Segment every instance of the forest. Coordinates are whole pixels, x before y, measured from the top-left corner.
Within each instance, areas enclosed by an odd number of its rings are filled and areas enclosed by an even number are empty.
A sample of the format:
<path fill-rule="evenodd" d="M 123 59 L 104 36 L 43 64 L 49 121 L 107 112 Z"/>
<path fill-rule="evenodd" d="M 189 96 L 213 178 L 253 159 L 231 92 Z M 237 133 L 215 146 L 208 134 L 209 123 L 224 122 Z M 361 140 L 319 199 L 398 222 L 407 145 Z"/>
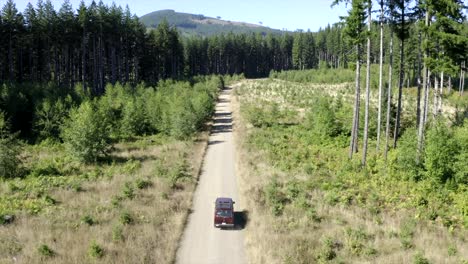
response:
<path fill-rule="evenodd" d="M 460 229 L 462 237 L 468 225 L 468 174 L 467 145 L 468 98 L 465 90 L 468 54 L 467 7 L 460 0 L 335 0 L 329 2 L 333 9 L 335 5 L 347 5 L 349 15 L 317 32 L 308 31 L 236 34 L 229 32 L 204 38 L 199 36 L 183 37 L 176 27 L 163 20 L 156 28 L 147 29 L 128 7 L 93 1 L 87 6 L 83 0 L 77 8 L 67 0 L 58 8 L 49 0 L 29 3 L 24 11 L 18 10 L 13 0 L 7 0 L 0 12 L 0 225 L 8 225 L 15 216 L 33 215 L 43 220 L 50 216 L 49 207 L 78 206 L 76 196 L 87 201 L 86 208 L 75 215 L 59 214 L 58 219 L 66 223 L 57 230 L 82 230 L 81 246 L 72 252 L 77 263 L 84 253 L 92 258 L 104 258 L 111 264 L 119 254 L 131 263 L 161 258 L 171 264 L 196 184 L 205 138 L 220 90 L 235 82 L 241 86 L 234 91 L 240 100 L 242 118 L 252 126 L 244 130 L 242 144 L 251 159 L 246 159 L 244 167 L 257 163 L 254 157 L 269 165 L 273 173 L 260 175 L 265 178 L 245 181 L 252 208 L 258 208 L 262 219 L 267 218 L 282 230 L 299 226 L 307 235 L 309 224 L 328 230 L 322 219 L 328 211 L 324 207 L 345 218 L 337 206 L 357 207 L 370 214 L 370 220 L 382 224 L 388 211 L 413 210 L 410 233 L 378 234 L 393 243 L 397 237 L 403 250 L 416 250 L 414 219 L 436 222 L 454 234 Z M 310 261 L 339 261 L 336 256 L 362 261 L 381 253 L 370 245 L 352 240 L 375 237 L 361 233 L 356 228 L 344 234 L 353 244 L 345 245 L 351 253 L 343 253 L 339 244 L 324 239 L 323 245 L 314 245 L 319 255 L 300 247 L 302 237 L 286 245 L 283 262 L 294 263 L 302 258 Z M 140 241 L 142 244 L 152 240 L 148 229 L 165 221 L 175 225 L 167 230 L 157 230 L 159 238 L 168 236 L 169 229 L 174 228 L 170 242 L 158 248 L 154 256 L 138 255 L 138 250 L 128 253 L 103 254 L 118 243 Z M 64 250 L 49 237 L 32 253 L 22 248 L 36 242 L 18 242 L 0 238 L 0 251 L 10 256 L 25 252 L 27 261 L 55 255 L 54 250 Z M 283 215 L 284 210 L 308 218 L 306 226 L 282 224 L 290 220 Z M 154 199 L 161 203 L 153 215 L 139 215 L 136 208 L 154 209 L 144 202 Z M 98 205 L 92 204 L 93 196 L 102 192 L 112 198 Z M 98 241 L 90 240 L 93 226 L 101 225 Z M 146 242 L 130 235 L 137 228 Z M 310 201 L 323 205 L 320 212 Z M 272 241 L 260 235 L 260 241 Z"/>

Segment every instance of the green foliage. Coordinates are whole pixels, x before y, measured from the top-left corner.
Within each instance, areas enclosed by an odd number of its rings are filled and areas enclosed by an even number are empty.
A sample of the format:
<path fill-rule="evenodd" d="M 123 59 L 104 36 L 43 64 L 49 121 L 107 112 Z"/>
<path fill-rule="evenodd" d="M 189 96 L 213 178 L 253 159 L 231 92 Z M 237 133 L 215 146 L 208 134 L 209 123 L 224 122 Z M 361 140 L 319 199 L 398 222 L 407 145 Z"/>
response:
<path fill-rule="evenodd" d="M 409 180 L 419 180 L 421 172 L 421 166 L 417 164 L 416 160 L 417 142 L 417 134 L 412 129 L 408 129 L 402 136 L 399 140 L 399 146 L 392 155 L 391 166 L 397 176 L 404 179 Z"/>
<path fill-rule="evenodd" d="M 250 123 L 255 127 L 270 127 L 281 123 L 281 119 L 285 116 L 285 112 L 281 111 L 279 105 L 276 103 L 271 103 L 263 102 L 265 104 L 261 106 L 257 103 L 252 103 L 243 105 L 242 110 L 248 121 Z"/>
<path fill-rule="evenodd" d="M 185 178 L 189 178 L 191 176 L 189 170 L 189 166 L 185 158 L 181 158 L 179 162 L 177 162 L 175 166 L 171 168 L 169 172 L 168 173 L 171 188 L 175 188 L 176 187 L 178 182 L 183 179 Z"/>
<path fill-rule="evenodd" d="M 92 241 L 92 242 L 89 247 L 88 251 L 88 255 L 93 258 L 99 259 L 103 257 L 104 255 L 104 250 L 96 241 Z"/>
<path fill-rule="evenodd" d="M 407 219 L 401 223 L 399 236 L 402 248 L 407 249 L 409 249 L 413 247 L 413 242 L 412 242 L 416 226 L 416 221 L 413 219 Z"/>
<path fill-rule="evenodd" d="M 70 118 L 67 120 L 62 128 L 62 137 L 70 154 L 81 161 L 88 162 L 96 162 L 99 157 L 108 153 L 110 149 L 110 144 L 109 125 L 106 121 L 106 117 L 101 112 L 97 111 L 95 104 L 92 102 L 87 101 L 80 105 L 80 107 L 72 109 L 70 113 Z"/>
<path fill-rule="evenodd" d="M 452 132 L 446 125 L 441 122 L 438 122 L 429 129 L 426 138 L 425 153 L 424 166 L 426 170 L 426 177 L 440 183 L 444 183 L 454 176 L 453 165 L 454 161 L 453 156 L 457 155 L 459 149 L 458 148 L 456 143 L 453 138 Z"/>
<path fill-rule="evenodd" d="M 316 260 L 320 263 L 326 263 L 334 259 L 337 255 L 334 249 L 335 245 L 333 238 L 327 237 L 326 238 L 322 240 L 322 244 L 321 248 L 317 251 L 316 256 Z"/>
<path fill-rule="evenodd" d="M 178 139 L 185 139 L 192 135 L 196 131 L 197 125 L 197 118 L 192 105 L 190 104 L 188 95 L 184 95 L 176 98 L 170 110 L 169 115 L 171 119 L 170 124 L 170 134 Z"/>
<path fill-rule="evenodd" d="M 273 214 L 276 216 L 278 216 L 282 214 L 284 207 L 285 204 L 288 200 L 285 194 L 282 192 L 280 184 L 278 183 L 276 179 L 273 179 L 266 187 L 265 185 L 264 193 L 266 200 L 267 204 L 269 205 L 271 209 Z"/>
<path fill-rule="evenodd" d="M 335 108 L 332 104 L 332 99 L 325 97 L 318 97 L 312 105 L 305 119 L 304 126 L 312 132 L 312 137 L 317 138 L 317 142 L 319 142 L 331 138 L 335 137 L 342 133 L 342 127 L 335 116 L 335 112 L 337 112 L 340 110 Z"/>
<path fill-rule="evenodd" d="M 121 225 L 115 225 L 112 229 L 112 240 L 115 241 L 123 241 L 125 238 L 123 234 L 123 229 Z"/>
<path fill-rule="evenodd" d="M 152 184 L 152 182 L 148 180 L 141 179 L 137 179 L 135 183 L 135 186 L 139 189 L 145 189 L 151 186 Z"/>
<path fill-rule="evenodd" d="M 38 250 L 39 254 L 45 257 L 51 257 L 55 255 L 55 253 L 49 246 L 45 244 L 41 244 L 38 248 Z"/>
<path fill-rule="evenodd" d="M 456 256 L 458 252 L 457 247 L 454 245 L 449 245 L 448 249 L 447 250 L 448 255 L 451 256 Z"/>
<path fill-rule="evenodd" d="M 15 219 L 15 216 L 14 215 L 4 214 L 0 212 L 0 225 L 4 225 L 13 223 Z"/>
<path fill-rule="evenodd" d="M 59 99 L 54 102 L 49 99 L 45 99 L 37 108 L 35 112 L 35 120 L 34 125 L 39 134 L 41 139 L 48 139 L 59 140 L 60 132 L 60 128 L 66 119 L 68 114 L 69 109 L 71 105 L 72 100 L 69 95 L 65 100 Z"/>
<path fill-rule="evenodd" d="M 458 146 L 459 154 L 455 156 L 455 159 L 453 165 L 453 170 L 455 171 L 454 176 L 455 182 L 461 184 L 468 185 L 468 127 L 468 122 L 465 122 L 462 127 L 455 128 L 454 135 L 454 140 Z"/>
<path fill-rule="evenodd" d="M 375 255 L 376 253 L 375 249 L 367 247 L 366 245 L 369 240 L 372 239 L 372 236 L 368 234 L 361 228 L 357 229 L 347 228 L 345 234 L 346 232 L 346 247 L 349 252 L 354 255 L 359 256 L 365 255 L 369 256 L 371 255 Z"/>
<path fill-rule="evenodd" d="M 135 197 L 134 188 L 130 182 L 126 182 L 122 190 L 122 195 L 124 198 L 133 199 Z"/>
<path fill-rule="evenodd" d="M 129 138 L 133 136 L 138 136 L 143 135 L 147 130 L 148 132 L 147 125 L 148 123 L 146 119 L 147 115 L 145 112 L 145 108 L 144 101 L 140 98 L 130 98 L 124 105 L 122 111 L 122 118 L 120 122 L 121 123 L 120 130 L 120 137 L 125 138 Z"/>
<path fill-rule="evenodd" d="M 420 252 L 418 252 L 418 253 L 414 255 L 413 262 L 413 264 L 430 264 L 429 260 Z"/>
<path fill-rule="evenodd" d="M 0 178 L 11 178 L 20 176 L 21 166 L 22 163 L 19 157 L 22 150 L 21 145 L 17 138 L 16 134 L 10 134 L 8 130 L 9 130 L 9 125 L 5 118 L 4 113 L 0 111 Z"/>
<path fill-rule="evenodd" d="M 283 71 L 279 72 L 275 71 L 271 72 L 269 77 L 279 79 L 296 82 L 305 83 L 333 84 L 337 84 L 349 82 L 353 82 L 354 78 L 354 72 L 350 69 L 312 69 L 310 70 L 301 70 L 299 71 L 295 70 Z"/>
<path fill-rule="evenodd" d="M 132 215 L 129 212 L 125 211 L 123 212 L 122 212 L 119 218 L 120 223 L 124 225 L 129 225 L 134 223 L 134 219 Z"/>
<path fill-rule="evenodd" d="M 94 225 L 96 223 L 94 219 L 89 215 L 86 215 L 81 218 L 81 222 L 90 226 Z"/>

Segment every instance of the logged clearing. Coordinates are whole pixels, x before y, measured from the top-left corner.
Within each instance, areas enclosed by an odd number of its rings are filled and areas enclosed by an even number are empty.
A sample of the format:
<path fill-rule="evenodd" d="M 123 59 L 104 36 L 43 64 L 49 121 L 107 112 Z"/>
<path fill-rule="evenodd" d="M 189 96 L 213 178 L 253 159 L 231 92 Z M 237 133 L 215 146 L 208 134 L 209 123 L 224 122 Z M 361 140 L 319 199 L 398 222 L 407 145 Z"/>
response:
<path fill-rule="evenodd" d="M 244 82 L 234 90 L 233 105 L 233 116 L 235 120 L 234 135 L 237 145 L 237 171 L 241 198 L 245 207 L 249 209 L 249 222 L 245 231 L 247 256 L 251 263 L 464 263 L 468 260 L 468 235 L 463 225 L 462 212 L 432 193 L 420 194 L 427 186 L 424 181 L 415 183 L 382 173 L 387 170 L 385 163 L 378 160 L 380 156 L 372 157 L 367 171 L 359 168 L 359 159 L 348 160 L 347 136 L 339 136 L 327 144 L 327 138 L 319 139 L 313 130 L 305 128 L 308 113 L 316 104 L 315 97 L 326 95 L 345 98 L 342 103 L 352 105 L 345 100 L 353 93 L 348 85 L 302 84 L 269 79 Z M 397 156 L 391 151 L 389 165 L 396 161 Z M 337 113 L 337 118 L 346 121 L 348 117 L 345 109 L 344 117 Z M 466 205 L 466 199 L 460 198 L 461 208 Z M 451 214 L 442 215 L 449 207 Z M 375 142 L 370 151 L 374 156 Z M 465 195 L 460 192 L 454 195 Z M 412 205 L 419 202 L 419 206 Z"/>
<path fill-rule="evenodd" d="M 0 226 L 0 263 L 89 263 L 95 261 L 102 263 L 173 263 L 178 242 L 182 233 L 207 141 L 206 131 L 194 141 L 179 141 L 161 136 L 144 137 L 130 143 L 121 143 L 116 146 L 107 163 L 94 166 L 77 165 L 77 176 L 40 176 L 36 178 L 11 180 L 0 185 L 2 195 L 12 196 L 10 203 L 25 203 L 24 207 L 32 210 L 16 215 L 14 223 Z M 34 159 L 41 159 L 44 164 L 60 160 L 63 152 L 37 147 L 34 154 Z M 37 210 L 29 208 L 26 204 L 44 200 L 50 203 Z"/>

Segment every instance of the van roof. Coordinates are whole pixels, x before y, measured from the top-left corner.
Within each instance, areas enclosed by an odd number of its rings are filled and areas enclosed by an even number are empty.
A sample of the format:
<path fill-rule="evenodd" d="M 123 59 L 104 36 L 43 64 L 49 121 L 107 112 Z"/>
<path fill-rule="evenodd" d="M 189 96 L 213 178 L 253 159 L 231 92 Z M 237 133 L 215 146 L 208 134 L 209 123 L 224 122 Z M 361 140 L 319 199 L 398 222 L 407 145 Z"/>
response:
<path fill-rule="evenodd" d="M 232 207 L 233 202 L 231 198 L 223 197 L 218 197 L 215 202 L 216 206 L 216 208 L 225 208 L 227 209 Z"/>

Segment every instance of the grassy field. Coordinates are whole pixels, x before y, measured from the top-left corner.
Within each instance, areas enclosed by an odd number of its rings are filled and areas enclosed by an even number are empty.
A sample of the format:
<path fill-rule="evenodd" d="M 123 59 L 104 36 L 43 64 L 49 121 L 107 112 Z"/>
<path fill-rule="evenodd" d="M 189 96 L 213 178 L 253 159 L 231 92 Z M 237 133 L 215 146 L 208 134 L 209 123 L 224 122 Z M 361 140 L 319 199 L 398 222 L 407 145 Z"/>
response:
<path fill-rule="evenodd" d="M 25 152 L 26 166 L 31 172 L 28 177 L 23 179 L 5 180 L 0 183 L 0 211 L 14 213 L 14 219 L 6 221 L 0 228 L 0 263 L 88 263 L 98 260 L 103 263 L 170 263 L 174 260 L 176 248 L 186 220 L 206 144 L 208 133 L 204 132 L 192 140 L 179 141 L 166 136 L 154 136 L 140 137 L 134 141 L 117 144 L 109 157 L 95 165 L 83 165 L 67 159 L 62 145 L 50 146 L 43 145 L 28 147 Z"/>
<path fill-rule="evenodd" d="M 234 111 L 236 121 L 234 130 L 238 148 L 237 166 L 243 203 L 249 210 L 249 223 L 246 229 L 246 241 L 248 256 L 251 263 L 468 263 L 466 220 L 467 196 L 463 189 L 434 188 L 428 180 L 414 181 L 399 174 L 397 163 L 401 152 L 391 149 L 388 164 L 383 161 L 382 155 L 375 152 L 375 139 L 370 140 L 369 166 L 362 168 L 359 164 L 360 152 L 354 160 L 348 160 L 348 137 L 345 133 L 323 138 L 314 128 L 313 107 L 321 103 L 314 98 L 329 95 L 334 99 L 329 103 L 341 111 L 335 112 L 335 119 L 345 132 L 353 112 L 350 101 L 353 91 L 349 84 L 328 85 L 270 80 L 245 81 L 235 90 Z M 413 121 L 411 115 L 404 115 L 404 126 L 410 128 Z M 412 90 L 405 90 L 408 108 L 413 99 Z"/>

